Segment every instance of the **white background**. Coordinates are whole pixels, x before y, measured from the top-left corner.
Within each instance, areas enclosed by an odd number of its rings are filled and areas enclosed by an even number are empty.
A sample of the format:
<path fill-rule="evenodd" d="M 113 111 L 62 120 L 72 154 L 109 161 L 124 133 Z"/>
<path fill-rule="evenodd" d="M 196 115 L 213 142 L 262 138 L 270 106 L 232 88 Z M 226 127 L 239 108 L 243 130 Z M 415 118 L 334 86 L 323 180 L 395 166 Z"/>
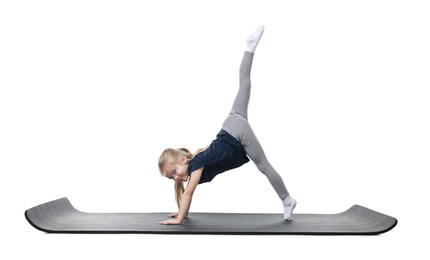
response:
<path fill-rule="evenodd" d="M 222 259 L 226 257 L 290 259 L 362 259 L 402 257 L 423 258 L 430 256 L 424 240 L 428 235 L 428 182 L 423 178 L 430 173 L 429 75 L 430 63 L 430 7 L 426 1 L 129 1 L 2 1 L 0 5 L 0 107 L 1 235 L 2 241 L 1 258 L 70 259 L 134 259 L 153 258 Z M 267 28 L 255 55 L 252 74 L 253 90 L 249 111 L 250 121 L 271 162 L 283 177 L 291 194 L 299 201 L 295 213 L 338 213 L 357 203 L 399 219 L 398 227 L 383 235 L 370 237 L 284 236 L 180 236 L 158 235 L 67 235 L 45 234 L 31 227 L 24 218 L 24 210 L 39 204 L 65 196 L 80 210 L 94 212 L 145 212 L 174 211 L 173 184 L 158 175 L 157 158 L 165 147 L 187 147 L 193 150 L 208 145 L 215 136 L 229 110 L 238 86 L 238 70 L 245 46 L 244 39 L 261 23 Z M 223 174 L 210 183 L 198 186 L 191 211 L 218 212 L 282 212 L 281 204 L 267 180 L 251 162 L 242 168 Z"/>

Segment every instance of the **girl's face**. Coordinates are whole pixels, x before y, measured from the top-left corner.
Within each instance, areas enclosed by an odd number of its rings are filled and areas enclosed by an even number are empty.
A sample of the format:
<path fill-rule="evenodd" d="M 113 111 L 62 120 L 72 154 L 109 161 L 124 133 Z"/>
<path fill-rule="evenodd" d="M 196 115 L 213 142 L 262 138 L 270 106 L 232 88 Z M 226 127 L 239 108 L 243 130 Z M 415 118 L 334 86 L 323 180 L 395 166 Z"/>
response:
<path fill-rule="evenodd" d="M 181 157 L 178 161 L 178 162 L 171 164 L 167 164 L 164 169 L 164 176 L 168 178 L 168 179 L 172 179 L 176 182 L 187 182 L 189 177 L 187 173 L 188 165 L 188 160 L 186 157 L 182 156 Z"/>

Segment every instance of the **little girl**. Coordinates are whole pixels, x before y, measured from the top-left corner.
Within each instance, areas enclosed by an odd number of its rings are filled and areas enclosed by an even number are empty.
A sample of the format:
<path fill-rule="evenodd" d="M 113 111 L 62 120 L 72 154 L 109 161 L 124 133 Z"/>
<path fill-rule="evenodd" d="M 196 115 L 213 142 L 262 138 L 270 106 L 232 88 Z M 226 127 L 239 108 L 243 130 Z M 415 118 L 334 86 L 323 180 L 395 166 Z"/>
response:
<path fill-rule="evenodd" d="M 251 87 L 250 74 L 254 53 L 264 31 L 264 26 L 259 26 L 255 32 L 246 39 L 247 46 L 244 55 L 240 68 L 240 83 L 239 90 L 235 99 L 230 113 L 224 122 L 221 129 L 216 138 L 206 149 L 197 151 L 194 155 L 184 148 L 175 149 L 169 148 L 163 151 L 159 159 L 159 169 L 161 174 L 166 177 L 175 181 L 176 199 L 179 209 L 178 213 L 168 215 L 169 219 L 158 223 L 160 224 L 181 224 L 188 214 L 193 194 L 198 184 L 209 182 L 218 174 L 238 167 L 246 163 L 251 159 L 257 167 L 268 179 L 282 201 L 284 209 L 284 219 L 290 222 L 293 218 L 292 213 L 297 203 L 289 194 L 280 175 L 275 170 L 268 161 L 262 148 L 249 123 L 247 113 L 250 96 Z M 188 186 L 184 188 L 183 183 L 188 181 Z"/>

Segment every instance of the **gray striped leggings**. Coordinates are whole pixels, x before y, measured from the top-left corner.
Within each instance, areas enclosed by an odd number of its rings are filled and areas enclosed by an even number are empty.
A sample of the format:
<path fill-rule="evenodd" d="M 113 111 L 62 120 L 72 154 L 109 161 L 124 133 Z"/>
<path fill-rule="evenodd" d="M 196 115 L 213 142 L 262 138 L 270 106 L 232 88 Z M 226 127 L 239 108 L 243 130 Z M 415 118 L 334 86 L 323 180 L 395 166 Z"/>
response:
<path fill-rule="evenodd" d="M 248 113 L 247 115 L 249 101 L 251 92 L 251 86 L 250 75 L 254 53 L 249 52 L 245 52 L 240 68 L 240 83 L 238 92 L 233 104 L 232 110 L 224 122 L 222 128 L 223 129 L 233 136 L 243 145 L 248 156 L 255 164 L 260 171 L 266 176 L 280 198 L 282 199 L 288 196 L 289 194 L 281 177 L 268 161 L 262 148 L 248 121 Z"/>

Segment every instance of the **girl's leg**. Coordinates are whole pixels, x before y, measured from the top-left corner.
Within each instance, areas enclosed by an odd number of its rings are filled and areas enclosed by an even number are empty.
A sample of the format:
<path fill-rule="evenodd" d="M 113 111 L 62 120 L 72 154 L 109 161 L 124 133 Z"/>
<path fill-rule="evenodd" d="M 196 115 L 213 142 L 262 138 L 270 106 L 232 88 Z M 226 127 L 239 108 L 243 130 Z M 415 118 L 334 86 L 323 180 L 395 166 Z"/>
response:
<path fill-rule="evenodd" d="M 282 178 L 272 166 L 268 160 L 261 145 L 248 122 L 244 120 L 242 123 L 242 144 L 245 148 L 246 152 L 250 159 L 254 162 L 257 167 L 267 178 L 272 186 L 275 190 L 282 201 L 284 208 L 284 216 L 285 220 L 292 220 L 292 213 L 297 203 L 289 194 L 284 183 Z"/>
<path fill-rule="evenodd" d="M 255 50 L 264 32 L 264 26 L 259 26 L 252 35 L 247 37 L 246 42 L 247 46 L 240 66 L 240 72 L 239 74 L 240 78 L 239 89 L 233 104 L 232 111 L 230 111 L 234 114 L 238 114 L 247 119 L 248 117 L 247 113 L 248 107 L 251 91 L 251 83 L 250 76 L 253 58 Z"/>
<path fill-rule="evenodd" d="M 239 119 L 237 123 L 241 129 L 241 142 L 244 147 L 246 152 L 249 157 L 255 164 L 260 171 L 266 176 L 280 198 L 280 199 L 284 199 L 288 197 L 289 193 L 287 190 L 282 178 L 273 167 L 268 160 L 262 147 L 256 136 L 253 131 L 248 121 Z"/>
<path fill-rule="evenodd" d="M 263 149 L 248 122 L 248 106 L 250 97 L 251 87 L 250 75 L 254 53 L 256 47 L 261 37 L 265 27 L 259 27 L 254 34 L 247 38 L 247 48 L 241 63 L 240 70 L 240 81 L 239 90 L 233 104 L 232 110 L 230 114 L 224 122 L 223 129 L 240 141 L 251 160 L 255 163 L 258 169 L 266 176 L 278 195 L 282 200 L 284 207 L 284 218 L 287 220 L 292 220 L 292 212 L 296 204 L 295 200 L 289 196 L 289 194 L 281 177 L 272 166 L 267 159 Z"/>
<path fill-rule="evenodd" d="M 253 131 L 249 123 L 245 118 L 238 114 L 230 114 L 225 121 L 222 128 L 233 136 L 243 145 L 248 156 L 255 164 L 260 171 L 265 175 L 276 192 L 282 201 L 284 208 L 284 218 L 287 220 L 292 220 L 292 213 L 296 205 L 296 201 L 290 196 L 287 190 L 282 178 L 273 167 L 268 160 L 261 145 Z"/>
<path fill-rule="evenodd" d="M 239 89 L 233 104 L 231 113 L 238 114 L 246 119 L 248 118 L 248 106 L 250 98 L 251 90 L 251 84 L 250 75 L 252 64 L 254 53 L 249 52 L 245 51 L 240 67 L 239 76 L 240 81 L 239 82 Z"/>

